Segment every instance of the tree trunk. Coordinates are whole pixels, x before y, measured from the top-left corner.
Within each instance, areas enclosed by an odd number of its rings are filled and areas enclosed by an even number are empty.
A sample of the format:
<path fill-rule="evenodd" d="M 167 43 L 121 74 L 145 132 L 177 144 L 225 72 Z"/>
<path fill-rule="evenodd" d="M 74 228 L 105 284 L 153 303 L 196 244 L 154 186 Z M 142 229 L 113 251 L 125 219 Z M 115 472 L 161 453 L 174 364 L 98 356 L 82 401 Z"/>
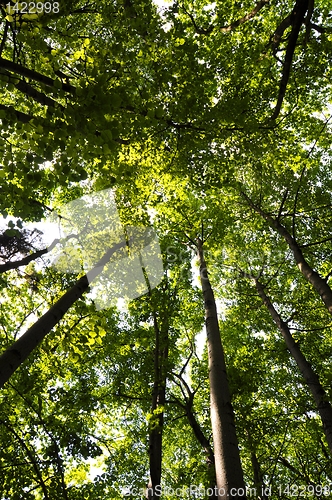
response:
<path fill-rule="evenodd" d="M 269 298 L 266 294 L 262 285 L 256 278 L 255 283 L 257 290 L 265 305 L 268 309 L 273 319 L 280 331 L 291 354 L 295 360 L 310 390 L 316 404 L 323 426 L 328 445 L 331 453 L 332 453 L 332 408 L 328 400 L 325 392 L 320 382 L 319 378 L 312 368 L 310 364 L 302 353 L 299 346 L 294 340 L 287 323 L 283 322 L 280 316 L 274 307 Z"/>
<path fill-rule="evenodd" d="M 235 427 L 234 417 L 227 377 L 223 348 L 221 340 L 215 300 L 212 288 L 208 278 L 207 266 L 204 257 L 202 240 L 198 239 L 197 246 L 200 269 L 201 283 L 205 309 L 209 367 L 210 397 L 210 406 L 215 462 L 216 478 L 219 500 L 240 499 L 246 498 L 243 476 Z"/>
<path fill-rule="evenodd" d="M 208 498 L 212 500 L 217 500 L 218 496 L 216 490 L 216 483 L 215 460 L 214 453 L 212 449 L 209 441 L 204 434 L 199 423 L 196 418 L 192 408 L 193 404 L 193 397 L 188 399 L 185 406 L 187 418 L 196 438 L 199 442 L 203 448 L 206 454 L 206 458 L 209 478 L 209 493 Z"/>
<path fill-rule="evenodd" d="M 258 497 L 262 500 L 266 500 L 268 498 L 267 497 L 264 492 L 265 492 L 265 486 L 263 478 L 263 476 L 257 456 L 254 450 L 252 450 L 251 453 L 251 462 L 253 470 L 254 478 L 254 489 L 260 493 L 260 497 Z"/>
<path fill-rule="evenodd" d="M 117 250 L 126 246 L 126 242 L 120 242 L 115 245 L 106 252 L 93 269 L 77 281 L 75 285 L 69 290 L 32 326 L 0 356 L 0 389 L 5 383 L 22 363 L 23 363 L 44 338 L 61 319 L 68 310 L 89 288 L 89 284 L 101 273 L 111 257 Z"/>
<path fill-rule="evenodd" d="M 332 314 L 332 291 L 327 283 L 317 272 L 313 270 L 304 257 L 300 247 L 297 242 L 283 225 L 276 219 L 275 219 L 253 203 L 251 199 L 246 194 L 242 192 L 242 195 L 253 209 L 263 217 L 269 224 L 273 228 L 284 238 L 293 254 L 298 267 L 305 279 L 311 284 L 321 297 L 321 298 L 330 314 Z"/>
<path fill-rule="evenodd" d="M 147 497 L 150 500 L 156 500 L 160 498 L 161 486 L 162 446 L 162 440 L 164 417 L 165 396 L 166 388 L 166 364 L 168 357 L 168 326 L 167 318 L 162 328 L 162 332 L 159 328 L 156 315 L 154 312 L 155 346 L 154 363 L 154 381 L 151 410 L 153 417 L 150 422 L 149 437 L 149 453 L 150 475 L 150 482 Z"/>
<path fill-rule="evenodd" d="M 214 491 L 209 491 L 208 498 L 210 499 L 217 500 L 218 498 L 216 492 L 216 485 L 215 462 L 214 453 L 209 440 L 205 435 L 199 423 L 196 418 L 193 408 L 194 401 L 194 397 L 195 393 L 191 391 L 190 387 L 184 379 L 182 375 L 175 375 L 180 381 L 188 395 L 185 398 L 185 404 L 179 403 L 179 406 L 185 410 L 188 421 L 191 427 L 196 438 L 203 448 L 206 455 L 207 468 L 208 472 L 209 482 L 209 487 Z"/>

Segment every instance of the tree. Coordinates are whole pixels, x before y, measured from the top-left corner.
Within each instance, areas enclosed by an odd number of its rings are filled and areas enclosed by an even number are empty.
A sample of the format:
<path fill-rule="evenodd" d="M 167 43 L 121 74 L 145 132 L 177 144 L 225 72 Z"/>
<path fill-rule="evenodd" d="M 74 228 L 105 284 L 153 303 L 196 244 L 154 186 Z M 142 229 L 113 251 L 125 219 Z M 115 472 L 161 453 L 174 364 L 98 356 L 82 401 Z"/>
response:
<path fill-rule="evenodd" d="M 118 250 L 126 246 L 126 242 L 119 242 L 108 250 L 102 259 L 100 259 L 92 270 L 77 281 L 75 285 L 62 296 L 53 307 L 52 307 L 14 343 L 0 356 L 1 372 L 0 382 L 1 388 L 14 372 L 27 358 L 43 339 L 62 318 L 68 310 L 89 288 L 89 283 L 99 275 L 114 253 Z"/>
<path fill-rule="evenodd" d="M 113 187 L 122 225 L 141 227 L 153 224 L 163 244 L 162 256 L 169 255 L 168 245 L 175 245 L 177 262 L 166 266 L 164 283 L 147 297 L 136 298 L 127 314 L 99 309 L 91 296 L 71 300 L 72 306 L 45 327 L 48 334 L 3 387 L 1 461 L 14 467 L 14 477 L 0 467 L 3 498 L 54 498 L 120 498 L 129 486 L 143 488 L 152 468 L 153 483 L 168 486 L 213 485 L 212 460 L 216 463 L 218 485 L 223 454 L 217 446 L 218 429 L 209 423 L 207 370 L 208 352 L 200 360 L 194 345 L 204 317 L 202 302 L 190 270 L 193 255 L 187 250 L 188 241 L 204 240 L 204 257 L 209 269 L 207 293 L 213 291 L 214 338 L 223 349 L 229 382 L 228 402 L 233 401 L 239 452 L 229 454 L 236 458 L 236 488 L 244 486 L 240 476 L 264 498 L 289 498 L 302 492 L 315 494 L 332 479 L 329 452 L 315 403 L 256 288 L 244 276 L 252 276 L 265 287 L 259 289 L 285 334 L 311 364 L 325 394 L 317 403 L 327 408 L 331 396 L 329 288 L 331 254 L 330 249 L 330 85 L 331 19 L 325 2 L 232 2 L 178 2 L 158 9 L 152 2 L 142 0 L 58 3 L 59 11 L 26 14 L 1 5 L 0 82 L 3 87 L 0 108 L 2 131 L 0 177 L 5 180 L 0 191 L 1 213 L 8 219 L 6 235 L 21 253 L 4 256 L 1 278 L 1 349 L 23 340 L 22 332 L 54 310 L 86 271 L 77 267 L 51 268 L 44 253 L 41 267 L 39 249 L 18 247 L 27 222 L 60 211 L 60 207 L 86 194 Z M 87 472 L 89 457 L 103 464 L 103 472 L 92 481 Z M 182 298 L 165 313 L 165 284 Z M 149 465 L 148 440 L 156 445 L 156 461 Z M 160 427 L 147 426 L 146 416 Z M 112 245 L 102 245 L 103 252 Z"/>
<path fill-rule="evenodd" d="M 202 240 L 198 239 L 197 248 L 200 266 L 200 272 L 206 317 L 206 327 L 208 343 L 211 408 L 211 422 L 213 434 L 217 489 L 218 487 L 218 498 L 225 499 L 231 496 L 238 498 L 245 498 L 245 491 L 241 466 L 233 412 L 228 384 L 224 354 L 219 329 L 217 311 L 213 291 L 208 276 L 208 269 L 204 257 Z M 234 494 L 233 491 L 242 492 Z"/>

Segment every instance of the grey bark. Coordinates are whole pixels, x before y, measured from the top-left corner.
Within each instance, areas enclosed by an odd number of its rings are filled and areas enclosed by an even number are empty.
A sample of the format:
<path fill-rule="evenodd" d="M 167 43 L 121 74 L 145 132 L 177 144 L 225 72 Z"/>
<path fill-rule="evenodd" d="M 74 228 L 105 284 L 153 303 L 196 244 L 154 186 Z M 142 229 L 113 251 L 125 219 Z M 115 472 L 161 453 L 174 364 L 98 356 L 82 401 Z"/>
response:
<path fill-rule="evenodd" d="M 287 324 L 281 318 L 281 317 L 274 307 L 271 301 L 265 292 L 262 284 L 256 279 L 255 280 L 256 288 L 265 305 L 269 311 L 284 339 L 287 347 L 295 360 L 300 371 L 308 386 L 316 404 L 322 422 L 325 435 L 331 453 L 332 455 L 332 408 L 330 403 L 317 375 L 310 364 L 302 353 L 301 349 L 294 339 Z"/>
<path fill-rule="evenodd" d="M 118 250 L 126 246 L 126 242 L 120 242 L 109 249 L 99 261 L 94 268 L 76 282 L 76 284 L 69 290 L 32 326 L 0 356 L 0 389 L 5 383 L 22 363 L 23 363 L 44 338 L 61 319 L 71 306 L 89 289 L 89 285 L 101 272 L 113 254 Z"/>
<path fill-rule="evenodd" d="M 283 225 L 277 220 L 257 206 L 252 201 L 246 194 L 242 192 L 242 195 L 253 209 L 265 219 L 269 224 L 273 228 L 284 238 L 293 254 L 298 267 L 304 277 L 314 288 L 320 296 L 330 314 L 332 314 L 332 290 L 324 279 L 315 271 L 312 268 L 308 263 L 303 254 L 299 245 L 295 239 Z"/>
<path fill-rule="evenodd" d="M 215 462 L 216 478 L 219 500 L 242 499 L 246 498 L 238 442 L 235 427 L 234 416 L 227 377 L 224 353 L 220 335 L 215 298 L 208 276 L 207 267 L 204 257 L 202 240 L 197 239 L 197 247 L 200 269 L 201 283 L 205 309 L 209 367 L 210 397 L 210 406 Z"/>

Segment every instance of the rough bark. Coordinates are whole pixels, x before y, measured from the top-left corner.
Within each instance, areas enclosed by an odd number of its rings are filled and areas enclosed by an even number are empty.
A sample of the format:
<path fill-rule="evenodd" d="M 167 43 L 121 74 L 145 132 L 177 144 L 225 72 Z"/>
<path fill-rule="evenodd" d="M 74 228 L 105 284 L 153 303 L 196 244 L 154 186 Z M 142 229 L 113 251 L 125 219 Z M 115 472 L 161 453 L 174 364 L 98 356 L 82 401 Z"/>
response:
<path fill-rule="evenodd" d="M 265 305 L 269 311 L 284 339 L 288 349 L 295 360 L 308 387 L 315 401 L 323 426 L 326 438 L 331 453 L 332 455 L 332 408 L 327 398 L 327 396 L 320 382 L 319 378 L 303 354 L 298 344 L 294 340 L 287 323 L 282 321 L 281 317 L 274 307 L 271 301 L 265 292 L 262 284 L 255 278 L 255 281 L 256 288 Z"/>
<path fill-rule="evenodd" d="M 76 282 L 76 284 L 69 290 L 32 326 L 15 342 L 0 356 L 0 389 L 22 363 L 26 360 L 31 353 L 40 343 L 44 338 L 61 319 L 71 306 L 89 289 L 89 285 L 101 272 L 113 254 L 118 250 L 126 246 L 126 242 L 120 242 L 109 249 L 99 261 L 94 268 Z"/>
<path fill-rule="evenodd" d="M 332 290 L 325 280 L 315 271 L 312 268 L 308 263 L 303 254 L 299 245 L 295 239 L 283 225 L 278 221 L 280 220 L 274 218 L 270 215 L 254 204 L 250 198 L 246 194 L 242 192 L 242 195 L 253 209 L 263 217 L 269 224 L 273 228 L 284 238 L 293 254 L 298 267 L 304 277 L 314 288 L 320 296 L 330 314 L 332 314 Z"/>
<path fill-rule="evenodd" d="M 224 353 L 220 335 L 215 299 L 208 275 L 207 267 L 204 257 L 202 240 L 198 239 L 197 246 L 200 269 L 201 283 L 205 309 L 209 367 L 210 397 L 210 406 L 215 462 L 216 478 L 219 500 L 240 499 L 246 498 L 243 476 L 235 427 L 234 416 L 227 377 Z"/>

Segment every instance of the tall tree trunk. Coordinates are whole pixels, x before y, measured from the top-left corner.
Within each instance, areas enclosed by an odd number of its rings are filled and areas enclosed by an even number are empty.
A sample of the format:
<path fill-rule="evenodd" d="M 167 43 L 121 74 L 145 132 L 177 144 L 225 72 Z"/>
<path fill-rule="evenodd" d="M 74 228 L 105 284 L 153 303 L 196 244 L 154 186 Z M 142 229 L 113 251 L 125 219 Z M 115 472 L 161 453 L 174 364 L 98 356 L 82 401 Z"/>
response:
<path fill-rule="evenodd" d="M 146 492 L 146 498 L 149 500 L 159 500 L 161 493 L 161 478 L 162 456 L 162 442 L 164 418 L 164 410 L 166 395 L 167 371 L 168 351 L 169 339 L 168 334 L 169 328 L 168 311 L 163 309 L 159 310 L 159 318 L 161 314 L 162 316 L 160 320 L 161 328 L 159 327 L 157 314 L 153 301 L 152 289 L 141 255 L 139 255 L 140 262 L 148 290 L 152 312 L 155 337 L 154 364 L 154 379 L 152 395 L 151 408 L 152 418 L 149 423 L 149 458 L 150 480 Z"/>
<path fill-rule="evenodd" d="M 234 416 L 227 377 L 223 348 L 221 340 L 214 294 L 208 277 L 208 273 L 203 251 L 203 241 L 198 238 L 197 243 L 198 256 L 200 264 L 200 271 L 202 291 L 204 299 L 206 322 L 209 368 L 210 396 L 210 406 L 215 462 L 216 478 L 219 500 L 240 499 L 246 498 L 242 469 L 240 459 L 239 448 L 235 428 Z"/>
<path fill-rule="evenodd" d="M 327 396 L 320 382 L 319 378 L 312 368 L 310 364 L 302 353 L 298 344 L 295 342 L 288 326 L 281 318 L 269 298 L 265 293 L 263 285 L 256 278 L 255 281 L 256 288 L 265 305 L 268 309 L 273 319 L 280 331 L 291 354 L 295 360 L 310 390 L 316 404 L 320 416 L 327 441 L 331 453 L 332 455 L 332 407 L 328 401 Z"/>
<path fill-rule="evenodd" d="M 164 417 L 165 396 L 166 388 L 166 365 L 168 357 L 168 323 L 166 319 L 160 331 L 156 314 L 154 311 L 155 350 L 154 357 L 154 380 L 151 410 L 153 417 L 150 422 L 149 437 L 149 454 L 150 476 L 150 482 L 147 493 L 148 500 L 156 500 L 160 498 L 161 488 L 162 445 L 162 440 Z"/>
<path fill-rule="evenodd" d="M 120 242 L 115 245 L 106 252 L 93 269 L 77 281 L 75 285 L 69 290 L 32 326 L 0 356 L 0 389 L 5 383 L 22 363 L 23 363 L 44 338 L 61 319 L 68 310 L 89 288 L 89 284 L 101 273 L 113 254 L 118 250 L 126 246 L 127 242 Z"/>
<path fill-rule="evenodd" d="M 308 263 L 303 254 L 299 245 L 295 239 L 283 225 L 278 221 L 280 220 L 274 218 L 259 207 L 255 205 L 251 199 L 242 191 L 242 195 L 251 207 L 267 221 L 272 228 L 276 229 L 279 234 L 284 238 L 292 252 L 295 260 L 300 271 L 304 277 L 314 288 L 320 296 L 330 314 L 332 314 L 332 290 L 324 279 L 315 271 L 312 268 Z"/>

